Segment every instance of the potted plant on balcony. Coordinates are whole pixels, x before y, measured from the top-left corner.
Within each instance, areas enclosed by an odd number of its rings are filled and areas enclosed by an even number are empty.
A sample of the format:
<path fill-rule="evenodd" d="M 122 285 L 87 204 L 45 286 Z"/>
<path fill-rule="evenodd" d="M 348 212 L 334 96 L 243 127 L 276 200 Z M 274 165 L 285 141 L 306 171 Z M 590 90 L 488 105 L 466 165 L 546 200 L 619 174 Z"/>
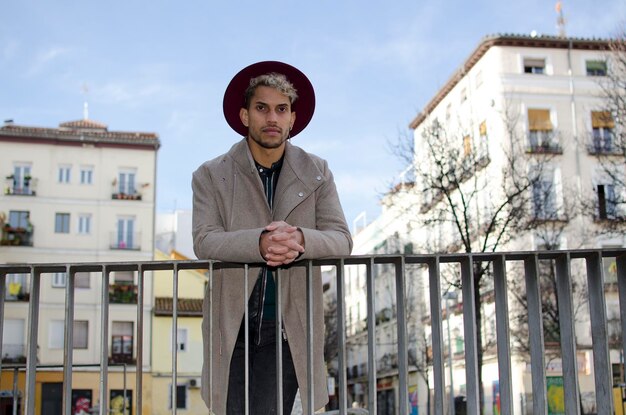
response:
<path fill-rule="evenodd" d="M 32 176 L 30 175 L 25 175 L 23 181 L 24 179 L 24 185 L 25 187 L 29 186 L 30 182 L 32 178 Z"/>

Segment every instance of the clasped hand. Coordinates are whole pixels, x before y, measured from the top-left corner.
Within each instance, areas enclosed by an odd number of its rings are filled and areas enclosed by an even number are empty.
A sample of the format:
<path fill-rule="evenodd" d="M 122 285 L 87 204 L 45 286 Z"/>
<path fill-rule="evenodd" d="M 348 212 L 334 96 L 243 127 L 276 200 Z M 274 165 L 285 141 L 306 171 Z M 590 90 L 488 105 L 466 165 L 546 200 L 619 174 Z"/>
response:
<path fill-rule="evenodd" d="M 267 266 L 276 267 L 289 264 L 294 261 L 298 256 L 304 252 L 304 237 L 300 229 L 283 221 L 269 223 L 264 229 L 264 231 L 261 235 L 259 243 L 260 253 L 265 258 Z"/>

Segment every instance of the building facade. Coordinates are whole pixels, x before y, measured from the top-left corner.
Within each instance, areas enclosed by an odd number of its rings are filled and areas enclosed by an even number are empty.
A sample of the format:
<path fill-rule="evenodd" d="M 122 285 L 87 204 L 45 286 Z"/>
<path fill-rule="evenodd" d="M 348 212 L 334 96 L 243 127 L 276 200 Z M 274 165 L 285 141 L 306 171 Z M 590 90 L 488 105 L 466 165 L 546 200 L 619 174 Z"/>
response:
<path fill-rule="evenodd" d="M 30 127 L 7 122 L 0 129 L 0 163 L 4 185 L 0 196 L 0 262 L 9 264 L 108 261 L 147 261 L 153 259 L 157 151 L 161 143 L 155 133 L 109 131 L 106 125 L 87 119 L 59 124 L 58 128 Z M 76 273 L 75 280 L 74 353 L 73 406 L 92 407 L 99 400 L 100 334 L 102 329 L 100 314 L 103 289 L 108 290 L 110 305 L 108 327 L 109 390 L 106 395 L 114 410 L 119 410 L 124 389 L 129 403 L 133 401 L 134 374 L 137 352 L 137 272 L 110 272 L 108 286 L 103 288 L 102 273 Z M 69 275 L 65 273 L 41 274 L 40 295 L 40 320 L 38 338 L 37 413 L 60 414 L 61 404 L 65 295 Z M 27 342 L 28 300 L 30 296 L 30 282 L 26 275 L 7 274 L 3 337 L 3 365 L 25 363 Z M 143 314 L 149 322 L 153 299 L 151 277 L 146 277 Z M 143 355 L 144 374 L 150 370 L 150 348 L 145 348 Z M 12 373 L 3 372 L 2 385 L 12 385 Z M 146 325 L 143 342 L 149 345 L 151 338 L 150 327 Z"/>
<path fill-rule="evenodd" d="M 396 187 L 383 198 L 383 214 L 355 237 L 355 253 L 439 253 L 592 248 L 625 246 L 624 232 L 615 227 L 625 216 L 623 147 L 619 141 L 621 127 L 602 95 L 603 82 L 614 64 L 607 40 L 505 35 L 485 37 L 467 59 L 410 124 L 414 141 L 408 147 L 414 161 Z M 415 269 L 415 285 L 406 291 L 411 309 L 409 359 L 414 364 L 413 390 L 420 413 L 426 413 L 432 372 L 429 368 L 430 316 L 427 291 L 427 271 Z M 459 270 L 449 269 L 449 283 L 442 283 L 447 355 L 447 384 L 460 402 L 464 393 L 464 345 L 462 325 L 462 299 L 455 279 Z M 393 333 L 386 334 L 388 322 L 394 322 L 393 302 L 385 301 L 385 292 L 395 291 L 381 267 L 377 280 L 377 311 L 381 313 L 376 336 L 380 336 L 378 400 L 379 413 L 393 413 L 397 408 L 393 359 L 394 352 Z M 480 288 L 483 355 L 482 377 L 485 413 L 499 413 L 496 351 L 491 345 L 495 334 L 494 311 L 488 265 Z M 595 411 L 589 316 L 585 314 L 584 281 L 580 281 L 576 330 L 582 407 L 586 411 Z M 530 413 L 532 399 L 528 358 L 525 352 L 522 324 L 511 328 L 515 352 L 511 365 L 514 375 L 515 414 Z M 348 338 L 358 345 L 364 306 L 362 272 L 356 270 L 347 282 Z M 546 356 L 547 385 L 558 389 L 562 378 L 557 338 L 553 338 L 544 324 L 546 347 L 554 350 Z M 614 264 L 604 263 L 608 320 L 618 320 Z M 349 359 L 356 370 L 349 374 L 355 397 L 368 389 L 359 384 L 367 357 L 357 348 Z M 617 386 L 624 383 L 622 360 L 617 340 L 610 351 Z M 522 285 L 511 286 L 512 312 L 524 313 Z M 547 304 L 555 295 L 548 282 L 545 288 Z M 612 338 L 621 339 L 619 324 L 612 325 Z M 551 265 L 545 265 L 546 281 L 550 279 Z M 509 279 L 515 281 L 515 269 L 509 269 Z M 508 219 L 513 225 L 506 228 L 501 224 Z"/>

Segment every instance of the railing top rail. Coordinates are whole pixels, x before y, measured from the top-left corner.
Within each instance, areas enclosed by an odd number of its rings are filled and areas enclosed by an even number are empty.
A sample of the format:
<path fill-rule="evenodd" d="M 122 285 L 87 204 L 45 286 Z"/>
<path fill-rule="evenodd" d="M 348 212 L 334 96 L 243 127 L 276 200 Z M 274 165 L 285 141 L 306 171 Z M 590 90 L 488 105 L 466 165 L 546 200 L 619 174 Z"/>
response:
<path fill-rule="evenodd" d="M 495 259 L 504 257 L 505 260 L 523 260 L 535 255 L 540 259 L 555 259 L 568 253 L 572 259 L 588 258 L 599 253 L 605 258 L 618 257 L 626 254 L 626 248 L 601 248 L 596 249 L 585 249 L 542 251 L 517 251 L 495 252 L 423 254 L 386 254 L 341 256 L 323 259 L 312 260 L 313 265 L 337 265 L 342 261 L 347 265 L 354 265 L 367 264 L 373 257 L 376 264 L 396 263 L 400 258 L 404 258 L 406 263 L 414 264 L 419 263 L 427 264 L 436 258 L 441 262 L 456 262 L 470 258 L 475 261 L 491 261 Z M 222 262 L 211 260 L 161 260 L 163 261 L 109 262 L 51 263 L 15 264 L 0 264 L 0 272 L 7 273 L 30 273 L 33 268 L 42 273 L 66 272 L 68 264 L 71 272 L 100 272 L 103 265 L 109 271 L 138 271 L 139 267 L 149 271 L 180 269 L 214 269 L 239 268 L 244 264 Z M 304 266 L 306 261 L 299 263 L 294 263 L 293 266 Z M 264 264 L 248 264 L 252 266 L 260 266 Z"/>

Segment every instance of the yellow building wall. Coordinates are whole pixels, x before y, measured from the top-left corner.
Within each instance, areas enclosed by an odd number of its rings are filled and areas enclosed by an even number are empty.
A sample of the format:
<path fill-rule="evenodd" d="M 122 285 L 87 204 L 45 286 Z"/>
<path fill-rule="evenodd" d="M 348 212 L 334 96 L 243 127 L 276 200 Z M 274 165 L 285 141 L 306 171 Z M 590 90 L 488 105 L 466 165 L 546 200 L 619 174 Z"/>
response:
<path fill-rule="evenodd" d="M 202 270 L 179 270 L 178 275 L 178 298 L 194 298 L 196 299 L 204 297 L 206 278 Z M 173 287 L 173 271 L 169 270 L 154 271 L 154 297 L 172 297 Z M 155 253 L 155 260 L 160 261 L 179 259 L 185 259 L 181 257 L 174 255 L 174 257 L 169 256 L 162 252 L 157 250 Z"/>
<path fill-rule="evenodd" d="M 100 375 L 98 370 L 92 371 L 75 371 L 72 375 L 72 389 L 92 390 L 92 406 L 98 405 L 100 398 Z M 35 383 L 35 414 L 42 415 L 42 395 L 42 385 L 45 383 L 62 383 L 64 378 L 62 371 L 39 371 L 36 376 Z M 152 408 L 152 377 L 150 373 L 144 373 L 143 378 L 142 415 L 149 415 L 153 413 Z M 122 371 L 113 371 L 110 367 L 108 379 L 108 389 L 107 400 L 110 396 L 110 390 L 123 390 L 124 384 L 124 376 Z M 134 372 L 127 371 L 126 378 L 126 387 L 128 391 L 132 391 L 133 414 L 136 414 L 135 410 L 137 399 L 135 391 L 136 377 Z M 1 389 L 6 390 L 13 390 L 14 372 L 3 368 L 0 378 Z M 26 381 L 26 374 L 23 370 L 18 373 L 18 389 L 24 398 Z M 25 402 L 23 400 L 21 404 L 23 410 Z"/>
<path fill-rule="evenodd" d="M 171 377 L 153 377 L 153 401 L 152 405 L 153 409 L 152 415 L 167 415 L 171 414 L 171 385 L 172 381 Z M 187 388 L 187 405 L 185 409 L 180 408 L 176 411 L 179 413 L 198 415 L 205 415 L 209 412 L 201 396 L 201 390 L 198 386 L 197 388 Z M 178 385 L 183 385 L 187 383 L 187 379 L 178 377 Z"/>
<path fill-rule="evenodd" d="M 187 328 L 187 351 L 178 351 L 178 375 L 200 375 L 203 357 L 202 346 L 202 336 L 201 325 L 202 319 L 199 317 L 178 317 L 178 328 Z M 153 353 L 154 359 L 152 369 L 154 374 L 171 373 L 172 351 L 172 318 L 155 316 L 153 319 L 153 331 L 154 335 L 153 348 Z"/>

